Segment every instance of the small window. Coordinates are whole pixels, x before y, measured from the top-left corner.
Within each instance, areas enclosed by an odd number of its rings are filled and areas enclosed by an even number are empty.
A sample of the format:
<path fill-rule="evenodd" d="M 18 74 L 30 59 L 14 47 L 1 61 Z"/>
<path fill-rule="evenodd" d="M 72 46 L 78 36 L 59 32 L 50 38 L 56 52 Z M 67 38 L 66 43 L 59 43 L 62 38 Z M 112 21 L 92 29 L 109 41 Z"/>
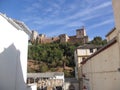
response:
<path fill-rule="evenodd" d="M 93 53 L 93 49 L 90 49 L 90 53 Z"/>
<path fill-rule="evenodd" d="M 99 48 L 96 49 L 99 50 Z"/>

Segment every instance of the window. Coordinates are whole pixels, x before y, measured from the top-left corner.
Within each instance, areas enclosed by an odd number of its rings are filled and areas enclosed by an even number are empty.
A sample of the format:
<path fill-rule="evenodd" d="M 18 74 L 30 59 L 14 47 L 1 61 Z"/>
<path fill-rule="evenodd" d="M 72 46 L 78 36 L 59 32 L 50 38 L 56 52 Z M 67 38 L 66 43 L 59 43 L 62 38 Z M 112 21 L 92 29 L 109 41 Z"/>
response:
<path fill-rule="evenodd" d="M 90 49 L 90 53 L 93 53 L 93 49 Z"/>

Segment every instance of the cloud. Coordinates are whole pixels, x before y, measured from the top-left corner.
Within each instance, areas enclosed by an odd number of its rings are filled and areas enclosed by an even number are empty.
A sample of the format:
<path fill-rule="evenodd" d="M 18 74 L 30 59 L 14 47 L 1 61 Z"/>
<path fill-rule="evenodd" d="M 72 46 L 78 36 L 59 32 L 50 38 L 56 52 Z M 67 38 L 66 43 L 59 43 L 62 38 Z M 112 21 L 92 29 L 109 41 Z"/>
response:
<path fill-rule="evenodd" d="M 83 18 L 80 19 L 83 21 L 87 21 L 92 19 L 96 19 L 101 17 L 105 17 L 107 15 L 111 15 L 113 13 L 112 10 L 107 10 L 107 13 L 102 13 L 102 12 L 94 14 L 92 13 L 91 15 L 87 16 L 86 16 Z"/>
<path fill-rule="evenodd" d="M 71 27 L 79 27 L 84 26 L 84 23 L 80 21 L 72 21 L 74 22 L 70 22 L 65 25 L 65 26 L 70 28 Z"/>
<path fill-rule="evenodd" d="M 93 26 L 88 27 L 88 29 L 91 29 L 103 26 L 114 22 L 114 20 L 112 19 L 108 19 L 108 20 L 101 22 L 98 23 L 93 25 Z"/>
<path fill-rule="evenodd" d="M 51 1 L 48 0 L 48 1 L 43 0 L 45 1 L 39 0 L 35 1 L 33 3 L 29 2 L 29 4 L 25 6 L 25 7 L 22 12 L 25 13 L 29 13 L 30 15 L 33 14 L 40 14 L 40 16 L 43 15 L 43 16 L 47 16 L 47 14 L 50 18 L 50 16 L 54 16 L 58 14 L 61 8 L 60 3 L 57 3 L 54 1 L 55 2 Z"/>
<path fill-rule="evenodd" d="M 108 13 L 109 14 L 113 11 L 111 10 L 107 10 L 106 8 L 111 6 L 112 5 L 111 1 L 102 1 L 96 0 L 92 1 L 86 0 L 81 0 L 84 5 L 81 6 L 80 4 L 81 4 L 80 0 L 75 0 L 74 3 L 65 3 L 66 0 L 59 0 L 52 2 L 54 1 L 50 1 L 46 2 L 48 4 L 43 5 L 43 1 L 41 0 L 38 2 L 36 2 L 32 3 L 29 7 L 25 7 L 27 8 L 23 10 L 26 12 L 23 12 L 28 14 L 30 15 L 23 18 L 27 23 L 31 23 L 28 25 L 33 25 L 30 27 L 34 27 L 36 29 L 40 30 L 44 30 L 50 27 L 51 27 L 51 30 L 49 31 L 47 31 L 49 36 L 52 35 L 59 34 L 66 31 L 66 32 L 70 30 L 67 29 L 75 28 L 75 29 L 80 27 L 84 25 L 89 27 L 86 28 L 94 28 L 99 27 L 103 25 L 109 24 L 109 23 L 113 22 L 113 20 L 109 20 L 103 21 L 97 23 L 92 26 L 86 25 L 85 21 L 86 22 L 88 22 L 93 19 L 101 19 L 99 18 L 104 17 L 106 14 L 106 18 Z M 101 12 L 103 11 L 107 11 L 106 13 Z M 94 3 L 98 2 L 97 3 L 97 4 Z"/>
<path fill-rule="evenodd" d="M 107 7 L 108 6 L 112 5 L 112 2 L 110 1 L 103 3 L 102 4 L 98 6 L 93 8 L 95 10 L 96 10 Z"/>
<path fill-rule="evenodd" d="M 26 14 L 27 13 L 35 13 L 36 12 L 37 13 L 39 9 L 41 9 L 42 8 L 39 2 L 30 3 L 29 1 L 29 5 L 26 5 L 22 11 L 22 12 Z"/>
<path fill-rule="evenodd" d="M 55 36 L 57 36 L 63 33 L 62 30 L 53 30 L 55 31 L 51 31 L 46 33 L 48 37 Z"/>
<path fill-rule="evenodd" d="M 99 5 L 95 7 L 90 8 L 92 9 L 89 8 L 85 9 L 81 12 L 78 12 L 74 14 L 67 18 L 65 19 L 67 20 L 79 18 L 84 16 L 90 13 L 94 12 L 98 10 L 103 9 L 106 7 L 110 6 L 112 4 L 109 0 L 109 2 L 106 2 Z"/>
<path fill-rule="evenodd" d="M 69 34 L 66 32 L 70 31 L 69 27 L 64 26 L 56 29 L 53 30 L 55 31 L 48 31 L 46 34 L 49 36 L 57 36 L 61 34 Z"/>
<path fill-rule="evenodd" d="M 76 2 L 72 4 L 68 5 L 69 9 L 67 8 L 64 8 L 64 5 L 62 6 L 58 3 L 53 2 L 55 3 L 49 2 L 48 1 L 49 5 L 50 6 L 46 7 L 43 6 L 38 2 L 33 3 L 30 7 L 26 8 L 25 11 L 30 12 L 35 12 L 35 11 L 39 12 L 38 8 L 39 10 L 42 6 L 42 10 L 40 11 L 42 11 L 41 16 L 44 12 L 45 15 L 49 14 L 48 18 L 49 17 L 52 16 L 50 17 L 55 17 L 56 15 L 56 18 L 58 14 L 59 15 L 61 13 L 63 13 L 64 16 L 64 12 L 66 14 L 70 13 L 68 14 L 71 14 L 66 17 L 63 17 L 62 19 L 63 21 L 67 21 L 80 18 L 85 16 L 86 15 L 96 11 L 100 9 L 102 9 L 106 7 L 111 5 L 111 2 L 109 1 L 104 3 L 103 3 L 97 6 L 89 8 L 84 7 L 84 9 L 80 10 L 79 11 L 80 7 L 79 9 L 78 5 L 76 5 Z M 77 11 L 72 14 L 72 12 L 76 10 L 76 6 L 77 7 Z M 62 1 L 60 1 L 63 3 L 66 3 Z M 65 6 L 67 7 L 67 5 Z M 63 8 L 65 9 L 62 9 Z"/>
<path fill-rule="evenodd" d="M 56 9 L 60 9 L 61 8 L 59 4 L 55 3 L 52 3 L 52 6 Z"/>
<path fill-rule="evenodd" d="M 72 21 L 72 22 L 76 20 L 74 19 L 78 20 L 76 19 L 80 20 L 81 19 L 81 21 L 84 20 L 90 19 L 95 17 L 99 17 L 103 15 L 101 14 L 97 14 L 99 15 L 94 14 L 93 16 L 87 17 L 85 16 L 88 14 L 91 12 L 91 13 L 96 11 L 97 10 L 102 9 L 112 4 L 110 3 L 112 2 L 106 2 L 102 4 L 101 4 L 98 6 L 91 8 L 92 9 L 87 9 L 82 12 L 75 13 L 75 14 L 69 17 L 65 18 L 64 17 L 61 21 L 61 18 L 59 21 L 59 19 L 55 21 L 53 19 L 53 24 L 60 24 L 61 23 L 62 24 Z M 81 23 L 80 21 L 78 22 Z M 107 13 L 108 13 L 108 12 L 107 11 Z"/>

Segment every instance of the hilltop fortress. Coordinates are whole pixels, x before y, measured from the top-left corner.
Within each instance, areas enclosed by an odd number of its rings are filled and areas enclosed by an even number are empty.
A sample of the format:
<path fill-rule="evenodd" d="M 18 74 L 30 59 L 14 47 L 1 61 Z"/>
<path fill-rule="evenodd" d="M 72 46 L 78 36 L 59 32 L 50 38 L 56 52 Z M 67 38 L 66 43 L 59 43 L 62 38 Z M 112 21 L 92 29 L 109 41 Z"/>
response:
<path fill-rule="evenodd" d="M 38 34 L 38 32 L 34 31 L 32 31 L 31 41 L 32 43 L 36 42 L 40 44 L 51 43 L 55 42 L 66 43 L 66 42 L 73 43 L 73 44 L 76 43 L 83 43 L 83 44 L 88 42 L 89 40 L 88 36 L 86 35 L 86 31 L 84 27 L 80 29 L 78 29 L 76 31 L 76 35 L 72 36 L 69 36 L 65 34 L 60 34 L 59 36 L 55 37 L 46 37 L 46 35 L 42 34 Z"/>

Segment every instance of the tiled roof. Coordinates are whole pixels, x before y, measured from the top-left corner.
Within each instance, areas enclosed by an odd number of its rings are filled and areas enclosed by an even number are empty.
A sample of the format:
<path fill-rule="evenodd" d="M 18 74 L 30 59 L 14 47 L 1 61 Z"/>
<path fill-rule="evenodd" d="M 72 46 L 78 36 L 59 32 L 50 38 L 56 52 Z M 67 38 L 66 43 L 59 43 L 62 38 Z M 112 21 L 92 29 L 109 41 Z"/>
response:
<path fill-rule="evenodd" d="M 12 20 L 23 29 L 26 33 L 30 35 L 31 33 L 30 29 L 24 24 L 25 23 L 14 19 Z"/>
<path fill-rule="evenodd" d="M 97 48 L 101 48 L 103 46 L 99 46 L 91 44 L 84 44 L 86 45 L 78 46 L 77 49 L 92 49 Z"/>
<path fill-rule="evenodd" d="M 12 25 L 17 29 L 20 30 L 22 30 L 30 36 L 31 34 L 31 32 L 29 28 L 22 22 L 8 17 L 4 14 L 0 13 L 0 15 L 4 18 Z"/>

